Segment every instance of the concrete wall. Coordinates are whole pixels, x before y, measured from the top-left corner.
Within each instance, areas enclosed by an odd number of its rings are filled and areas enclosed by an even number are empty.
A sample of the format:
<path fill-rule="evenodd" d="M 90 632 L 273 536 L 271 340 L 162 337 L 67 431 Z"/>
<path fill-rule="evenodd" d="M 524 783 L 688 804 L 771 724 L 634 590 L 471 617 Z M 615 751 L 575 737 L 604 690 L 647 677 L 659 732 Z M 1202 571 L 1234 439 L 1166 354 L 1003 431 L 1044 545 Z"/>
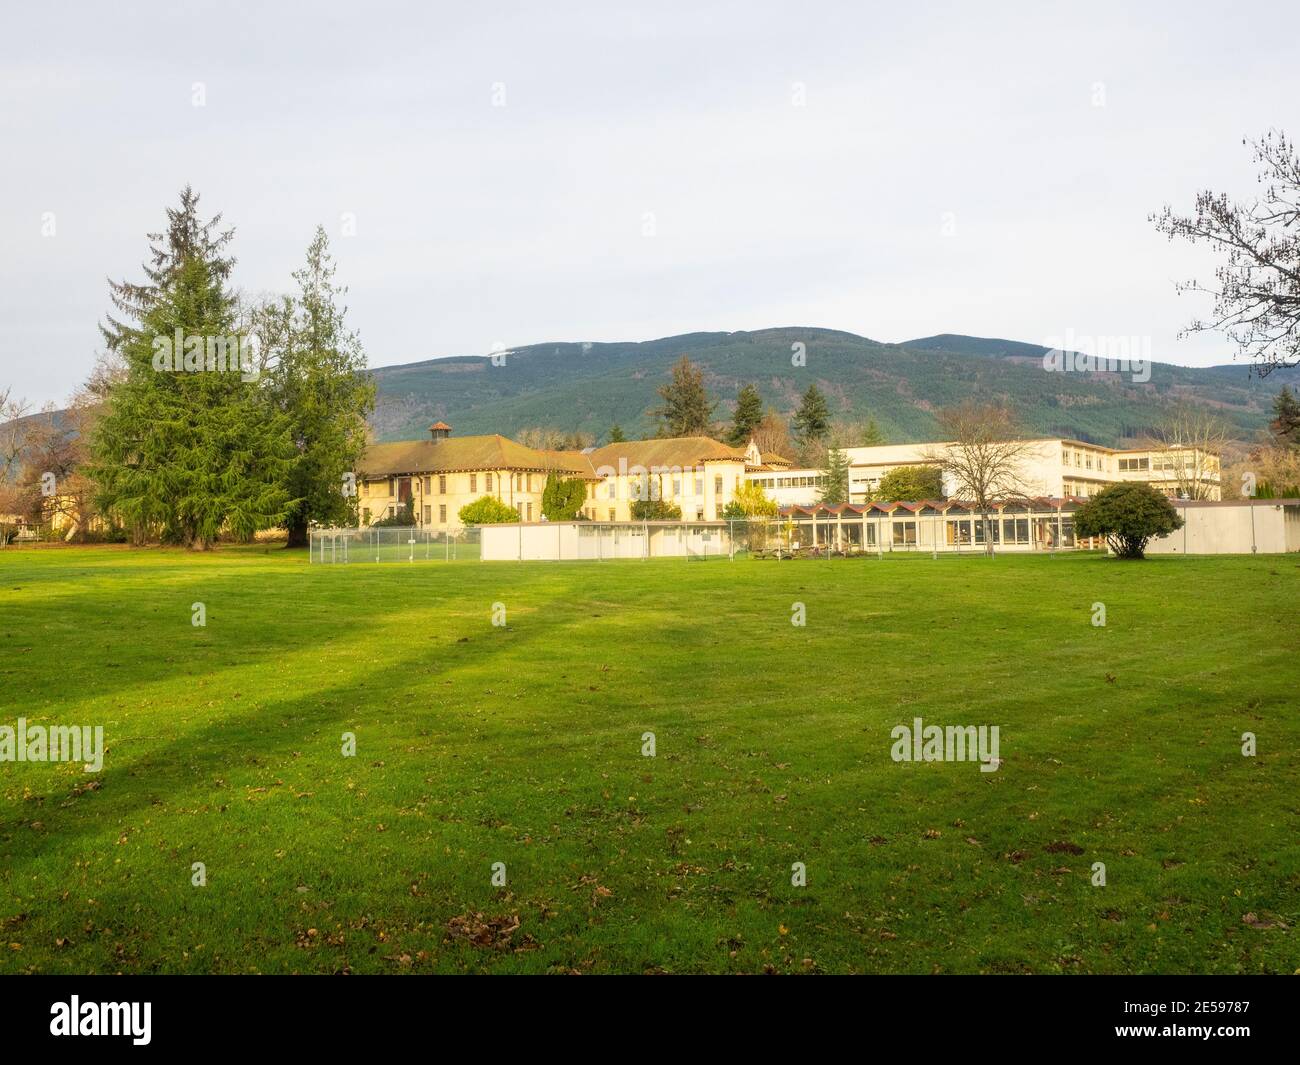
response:
<path fill-rule="evenodd" d="M 513 523 L 481 527 L 481 558 L 486 561 L 586 561 L 675 557 L 726 556 L 731 551 L 727 524 L 671 523 Z"/>
<path fill-rule="evenodd" d="M 1182 504 L 1175 500 L 1175 507 L 1185 520 L 1185 527 L 1168 536 L 1155 539 L 1146 547 L 1148 554 L 1251 554 L 1253 544 L 1257 553 L 1280 553 L 1300 550 L 1300 501 L 1257 500 L 1214 504 Z"/>

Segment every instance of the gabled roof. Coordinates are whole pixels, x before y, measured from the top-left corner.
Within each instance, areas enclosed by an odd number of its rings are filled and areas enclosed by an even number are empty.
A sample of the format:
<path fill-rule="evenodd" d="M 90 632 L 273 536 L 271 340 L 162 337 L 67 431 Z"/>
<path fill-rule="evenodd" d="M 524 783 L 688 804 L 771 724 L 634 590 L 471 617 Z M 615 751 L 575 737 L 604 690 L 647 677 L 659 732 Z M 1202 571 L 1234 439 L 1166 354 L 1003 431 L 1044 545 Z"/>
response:
<path fill-rule="evenodd" d="M 371 444 L 366 450 L 358 470 L 362 475 L 375 476 L 503 469 L 544 472 L 554 469 L 587 477 L 594 476 L 586 455 L 580 453 L 535 450 L 496 434 L 479 436 Z"/>
<path fill-rule="evenodd" d="M 655 467 L 694 467 L 710 461 L 745 462 L 745 449 L 732 447 L 707 437 L 693 436 L 689 437 L 627 441 L 608 444 L 591 452 L 586 456 L 594 468 L 607 467 L 619 471 L 624 467 L 640 466 L 649 470 Z"/>

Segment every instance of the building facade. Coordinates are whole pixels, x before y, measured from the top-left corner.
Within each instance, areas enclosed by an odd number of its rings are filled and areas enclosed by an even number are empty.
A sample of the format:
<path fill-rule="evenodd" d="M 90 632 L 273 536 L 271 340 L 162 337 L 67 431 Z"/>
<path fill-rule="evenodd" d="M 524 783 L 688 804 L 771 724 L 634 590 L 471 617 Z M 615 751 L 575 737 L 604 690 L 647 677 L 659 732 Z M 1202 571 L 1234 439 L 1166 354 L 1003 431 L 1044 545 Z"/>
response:
<path fill-rule="evenodd" d="M 786 460 L 762 455 L 754 444 L 739 449 L 703 436 L 618 442 L 585 451 L 545 451 L 527 447 L 498 435 L 455 438 L 446 422 L 431 426 L 429 440 L 374 444 L 367 448 L 357 475 L 358 509 L 362 526 L 399 515 L 410 502 L 413 522 L 418 527 L 452 531 L 461 528 L 460 508 L 487 495 L 514 509 L 520 522 L 542 521 L 542 494 L 550 472 L 585 481 L 588 494 L 581 513 L 589 520 L 628 521 L 635 501 L 654 498 L 680 508 L 683 521 L 717 521 L 751 472 L 778 470 Z"/>
<path fill-rule="evenodd" d="M 567 477 L 594 479 L 590 465 L 582 453 L 546 451 L 530 448 L 498 435 L 453 438 L 450 426 L 440 422 L 430 427 L 430 439 L 369 445 L 357 473 L 358 510 L 362 526 L 399 515 L 410 502 L 414 525 L 442 530 L 460 529 L 459 510 L 487 495 L 514 509 L 522 522 L 540 520 L 542 495 L 549 472 L 555 471 Z"/>
<path fill-rule="evenodd" d="M 1125 481 L 1144 481 L 1172 499 L 1186 495 L 1214 500 L 1221 498 L 1219 457 L 1192 448 L 1120 450 L 1064 438 L 1029 440 L 1018 466 L 1022 492 L 1028 497 L 1090 497 L 1109 485 Z M 849 502 L 866 503 L 878 495 L 882 478 L 894 470 L 910 466 L 932 466 L 953 443 L 940 442 L 843 448 L 849 463 Z M 782 506 L 815 504 L 825 481 L 825 471 L 812 469 L 753 472 L 749 478 Z M 943 486 L 945 494 L 958 494 L 958 488 L 946 474 Z"/>

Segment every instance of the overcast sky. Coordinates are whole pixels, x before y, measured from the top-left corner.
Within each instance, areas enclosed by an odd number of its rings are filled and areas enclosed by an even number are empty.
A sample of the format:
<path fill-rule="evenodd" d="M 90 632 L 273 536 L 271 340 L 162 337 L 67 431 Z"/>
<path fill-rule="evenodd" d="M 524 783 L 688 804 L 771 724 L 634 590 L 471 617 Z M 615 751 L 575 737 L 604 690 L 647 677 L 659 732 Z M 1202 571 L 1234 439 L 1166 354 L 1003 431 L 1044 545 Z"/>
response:
<path fill-rule="evenodd" d="M 63 401 L 92 364 L 108 299 L 105 276 L 139 278 L 146 238 L 187 181 L 236 228 L 236 285 L 252 292 L 287 290 L 317 221 L 328 227 L 355 325 L 375 366 L 551 340 L 641 340 L 692 331 L 799 325 L 842 329 L 889 342 L 947 331 L 1039 342 L 1066 334 L 1150 336 L 1154 358 L 1198 366 L 1231 358 L 1218 338 L 1176 339 L 1198 304 L 1173 292 L 1174 279 L 1207 271 L 1205 254 L 1165 241 L 1146 219 L 1166 201 L 1187 209 L 1203 185 L 1249 196 L 1256 186 L 1244 138 L 1277 126 L 1300 135 L 1299 4 L 883 3 L 375 3 L 245 4 L 227 3 L 58 3 L 7 5 L 0 45 L 0 380 L 34 402 Z"/>

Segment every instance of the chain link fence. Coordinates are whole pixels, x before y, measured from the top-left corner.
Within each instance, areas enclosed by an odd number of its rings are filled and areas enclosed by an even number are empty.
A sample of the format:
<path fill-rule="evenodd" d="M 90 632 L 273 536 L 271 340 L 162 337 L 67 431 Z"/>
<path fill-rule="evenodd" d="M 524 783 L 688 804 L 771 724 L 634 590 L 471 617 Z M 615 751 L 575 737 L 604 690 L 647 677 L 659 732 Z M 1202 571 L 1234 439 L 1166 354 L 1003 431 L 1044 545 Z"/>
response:
<path fill-rule="evenodd" d="M 477 561 L 480 557 L 480 536 L 478 527 L 467 527 L 451 531 L 443 531 L 417 527 L 376 526 L 359 528 L 312 528 L 309 533 L 310 562 L 327 564 L 438 561 Z"/>

